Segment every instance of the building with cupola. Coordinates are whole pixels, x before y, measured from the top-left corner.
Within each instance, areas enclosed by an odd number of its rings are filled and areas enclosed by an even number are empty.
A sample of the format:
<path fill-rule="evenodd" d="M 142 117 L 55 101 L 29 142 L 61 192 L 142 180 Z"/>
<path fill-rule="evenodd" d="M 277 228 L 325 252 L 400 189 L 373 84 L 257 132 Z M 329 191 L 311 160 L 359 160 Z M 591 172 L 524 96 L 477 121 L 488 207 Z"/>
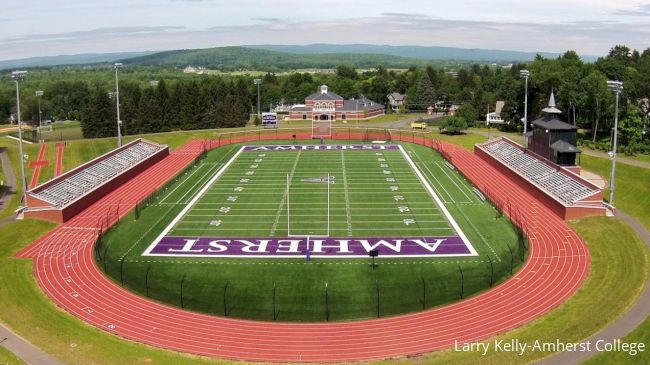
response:
<path fill-rule="evenodd" d="M 338 94 L 329 91 L 327 85 L 321 85 L 320 91 L 306 97 L 304 104 L 294 105 L 289 111 L 288 120 L 308 120 L 337 121 L 356 120 L 371 119 L 385 114 L 385 107 L 381 104 L 365 98 L 346 100 Z"/>
<path fill-rule="evenodd" d="M 577 161 L 577 155 L 582 152 L 576 147 L 577 141 L 577 127 L 563 121 L 560 117 L 561 111 L 556 106 L 554 94 L 552 91 L 549 100 L 548 106 L 542 109 L 543 115 L 532 122 L 532 131 L 526 136 L 528 140 L 528 149 L 540 156 L 554 163 L 564 166 L 575 166 Z"/>

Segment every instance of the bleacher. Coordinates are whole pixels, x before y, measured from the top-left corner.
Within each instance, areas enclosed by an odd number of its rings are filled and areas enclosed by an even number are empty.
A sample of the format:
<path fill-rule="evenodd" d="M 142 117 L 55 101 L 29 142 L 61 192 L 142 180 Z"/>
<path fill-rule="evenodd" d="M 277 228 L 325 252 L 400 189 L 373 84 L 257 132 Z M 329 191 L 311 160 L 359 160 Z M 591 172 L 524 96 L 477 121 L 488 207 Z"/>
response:
<path fill-rule="evenodd" d="M 482 146 L 487 152 L 543 189 L 554 196 L 566 205 L 573 205 L 577 202 L 598 192 L 598 190 L 585 185 L 568 175 L 533 156 L 504 139 L 500 139 L 488 143 Z"/>
<path fill-rule="evenodd" d="M 85 168 L 75 172 L 66 178 L 39 191 L 38 187 L 33 191 L 32 196 L 36 198 L 50 203 L 56 207 L 63 207 L 92 190 L 108 181 L 119 174 L 151 156 L 166 147 L 140 140 L 119 151 Z"/>

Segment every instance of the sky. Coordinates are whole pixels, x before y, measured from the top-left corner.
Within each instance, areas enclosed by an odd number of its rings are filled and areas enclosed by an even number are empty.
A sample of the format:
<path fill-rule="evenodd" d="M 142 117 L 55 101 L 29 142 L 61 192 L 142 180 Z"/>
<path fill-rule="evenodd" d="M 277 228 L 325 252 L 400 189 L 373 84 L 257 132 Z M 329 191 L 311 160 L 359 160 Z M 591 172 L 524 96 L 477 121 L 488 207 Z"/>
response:
<path fill-rule="evenodd" d="M 311 1 L 285 0 L 263 1 L 239 0 L 111 0 L 107 1 L 81 0 L 0 0 L 0 60 L 68 54 L 163 50 L 261 44 L 308 44 L 317 43 L 350 44 L 358 43 L 400 45 L 441 46 L 543 52 L 560 52 L 574 50 L 583 55 L 605 55 L 615 44 L 624 44 L 632 48 L 642 50 L 650 47 L 650 2 L 631 0 L 544 0 L 492 1 L 466 0 L 443 1 L 421 0 L 327 0 Z"/>

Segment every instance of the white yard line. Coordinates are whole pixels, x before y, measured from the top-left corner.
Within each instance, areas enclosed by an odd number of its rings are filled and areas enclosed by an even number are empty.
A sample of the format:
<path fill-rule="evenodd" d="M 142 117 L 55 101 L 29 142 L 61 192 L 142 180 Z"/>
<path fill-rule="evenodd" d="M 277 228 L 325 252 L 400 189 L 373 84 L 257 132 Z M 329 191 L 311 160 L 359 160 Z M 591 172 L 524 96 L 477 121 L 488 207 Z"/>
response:
<path fill-rule="evenodd" d="M 203 174 L 194 185 L 183 194 L 176 202 L 178 204 L 183 203 L 181 204 L 186 204 L 187 202 L 188 201 L 183 201 L 188 195 L 189 194 L 194 191 L 194 188 L 202 182 L 206 176 L 208 176 L 214 172 L 212 171 L 218 170 L 218 169 L 220 165 L 215 165 L 209 169 L 207 173 Z"/>
<path fill-rule="evenodd" d="M 217 180 L 230 166 L 244 150 L 245 146 L 242 146 L 237 152 L 203 187 L 185 207 L 156 238 L 145 251 L 142 255 L 145 256 L 150 256 L 153 249 L 172 229 L 197 202 L 210 188 Z"/>
<path fill-rule="evenodd" d="M 242 232 L 251 231 L 268 231 L 268 228 L 226 228 L 228 229 L 220 228 L 203 228 L 203 231 L 217 231 L 221 232 L 228 231 L 244 231 Z M 419 227 L 401 227 L 399 228 L 360 228 L 357 230 L 366 230 L 370 232 L 379 231 L 390 231 L 394 232 L 406 230 L 416 230 L 421 232 L 423 229 Z M 446 227 L 444 228 L 433 228 L 425 228 L 423 230 L 436 231 L 455 232 L 453 228 Z M 196 227 L 191 228 L 176 228 L 175 231 L 196 231 Z M 296 228 L 291 231 L 313 231 L 313 228 Z M 343 231 L 343 229 L 331 229 L 331 231 Z M 312 237 L 325 237 L 311 234 Z M 475 255 L 464 255 L 467 256 L 477 256 L 478 254 Z M 144 256 L 149 256 L 145 254 Z"/>
<path fill-rule="evenodd" d="M 433 172 L 429 169 L 427 165 L 422 162 L 417 162 L 418 165 L 422 164 L 424 167 L 429 173 L 432 178 L 437 182 L 439 186 L 438 187 L 442 189 L 446 194 L 449 198 L 452 203 L 456 203 L 455 199 L 453 197 L 440 181 L 437 178 Z M 418 159 L 418 160 L 423 161 L 415 151 L 409 146 L 409 148 L 415 155 Z M 444 204 L 448 202 L 443 200 Z M 437 187 L 435 190 L 438 191 Z"/>
<path fill-rule="evenodd" d="M 162 203 L 181 186 L 183 186 L 185 183 L 187 181 L 197 172 L 202 169 L 203 165 L 201 165 L 194 169 L 194 170 L 190 175 L 183 179 L 184 180 L 180 183 L 160 200 L 159 203 Z"/>
<path fill-rule="evenodd" d="M 472 199 L 473 198 L 470 196 L 474 194 L 469 195 L 465 193 L 465 190 L 461 185 L 460 186 L 452 176 L 453 174 L 451 175 L 447 172 L 448 168 L 445 168 L 438 163 L 435 165 L 439 167 L 437 168 L 442 171 L 449 179 L 458 189 L 470 201 L 464 202 L 458 202 L 461 203 L 469 203 L 473 202 Z"/>
<path fill-rule="evenodd" d="M 287 190 L 291 187 L 285 187 L 283 195 L 281 201 L 277 209 L 274 223 L 271 230 L 270 235 L 271 237 L 275 236 L 279 222 L 281 214 L 287 198 Z M 295 157 L 293 165 L 289 175 L 289 185 L 292 180 L 301 155 L 301 150 L 299 150 Z"/>
<path fill-rule="evenodd" d="M 462 230 L 433 189 L 422 173 L 417 167 L 413 161 L 400 144 L 398 146 L 404 157 L 418 177 L 419 177 L 423 184 L 426 189 L 433 198 L 437 204 L 439 209 L 440 209 L 448 220 L 451 225 L 461 239 L 466 245 L 469 251 L 471 256 L 478 256 L 478 254 L 467 237 Z"/>

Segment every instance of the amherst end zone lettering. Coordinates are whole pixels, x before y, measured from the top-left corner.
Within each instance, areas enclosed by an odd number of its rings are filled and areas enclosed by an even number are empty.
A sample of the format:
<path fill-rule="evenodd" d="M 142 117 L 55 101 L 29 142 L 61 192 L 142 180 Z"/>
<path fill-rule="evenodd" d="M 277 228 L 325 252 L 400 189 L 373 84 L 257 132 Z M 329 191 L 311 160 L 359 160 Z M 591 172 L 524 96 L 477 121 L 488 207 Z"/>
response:
<path fill-rule="evenodd" d="M 374 150 L 399 150 L 398 145 L 267 145 L 263 146 L 245 146 L 244 151 L 270 152 L 279 151 L 306 151 L 313 150 L 317 151 L 336 150 L 357 150 L 361 151 Z"/>
<path fill-rule="evenodd" d="M 199 238 L 166 236 L 142 256 L 177 256 L 200 257 L 257 257 L 282 258 L 303 257 L 309 252 L 310 256 L 314 258 L 322 257 L 327 258 L 350 258 L 367 257 L 369 252 L 378 249 L 380 257 L 421 257 L 472 256 L 471 252 L 459 236 L 441 237 L 405 237 L 381 238 L 373 237 L 351 238 L 289 238 L 217 238 L 203 237 Z"/>

